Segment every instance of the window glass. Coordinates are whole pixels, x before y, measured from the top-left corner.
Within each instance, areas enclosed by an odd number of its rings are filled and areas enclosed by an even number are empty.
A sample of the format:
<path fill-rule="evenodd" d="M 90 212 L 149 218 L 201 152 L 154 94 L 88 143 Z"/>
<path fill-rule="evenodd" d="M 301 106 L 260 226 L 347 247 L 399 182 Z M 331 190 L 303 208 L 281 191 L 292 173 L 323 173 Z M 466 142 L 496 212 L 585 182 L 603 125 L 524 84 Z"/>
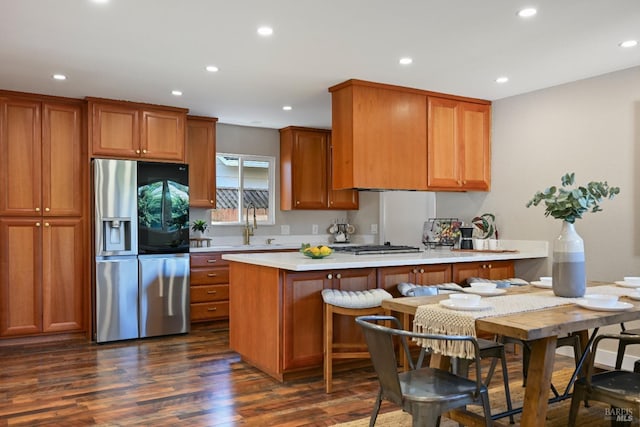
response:
<path fill-rule="evenodd" d="M 217 186 L 216 203 L 216 209 L 212 210 L 211 219 L 212 223 L 220 225 L 227 224 L 237 225 L 246 222 L 246 209 L 251 208 L 250 221 L 252 221 L 254 208 L 257 221 L 263 224 L 275 224 L 274 215 L 275 195 L 274 191 L 275 157 L 216 153 L 216 182 Z"/>

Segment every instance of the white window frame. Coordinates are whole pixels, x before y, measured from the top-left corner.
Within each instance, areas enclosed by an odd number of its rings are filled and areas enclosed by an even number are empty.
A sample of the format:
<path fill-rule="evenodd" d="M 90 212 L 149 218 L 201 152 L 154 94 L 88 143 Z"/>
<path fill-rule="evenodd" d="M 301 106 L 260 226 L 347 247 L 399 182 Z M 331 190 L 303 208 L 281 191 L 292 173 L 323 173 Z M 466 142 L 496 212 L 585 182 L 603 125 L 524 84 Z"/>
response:
<path fill-rule="evenodd" d="M 275 193 L 275 179 L 276 157 L 259 155 L 243 154 L 217 152 L 215 157 L 224 156 L 234 157 L 238 159 L 238 168 L 239 172 L 238 179 L 238 196 L 239 216 L 237 222 L 221 222 L 211 221 L 211 225 L 222 226 L 233 226 L 244 225 L 246 212 L 242 195 L 244 191 L 244 163 L 248 161 L 268 162 L 268 205 L 269 203 L 267 220 L 257 220 L 258 225 L 275 225 L 276 198 Z M 250 221 L 252 224 L 252 217 Z"/>

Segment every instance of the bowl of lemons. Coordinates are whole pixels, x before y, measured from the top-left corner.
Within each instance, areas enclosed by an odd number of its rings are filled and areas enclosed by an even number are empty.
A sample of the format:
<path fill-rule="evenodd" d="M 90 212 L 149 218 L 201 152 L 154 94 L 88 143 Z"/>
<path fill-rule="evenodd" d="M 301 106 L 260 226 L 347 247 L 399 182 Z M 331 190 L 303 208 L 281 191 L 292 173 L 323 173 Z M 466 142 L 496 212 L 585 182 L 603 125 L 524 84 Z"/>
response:
<path fill-rule="evenodd" d="M 317 245 L 313 246 L 309 244 L 302 244 L 300 251 L 302 254 L 313 259 L 319 259 L 324 258 L 332 254 L 333 250 L 329 247 L 324 245 Z"/>

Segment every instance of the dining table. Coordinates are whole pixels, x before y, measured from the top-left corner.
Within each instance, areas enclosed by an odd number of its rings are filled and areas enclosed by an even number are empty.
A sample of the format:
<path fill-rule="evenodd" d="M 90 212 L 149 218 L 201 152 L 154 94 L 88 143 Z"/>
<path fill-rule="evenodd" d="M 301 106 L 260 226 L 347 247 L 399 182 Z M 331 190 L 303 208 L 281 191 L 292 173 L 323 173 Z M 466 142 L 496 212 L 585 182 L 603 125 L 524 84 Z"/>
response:
<path fill-rule="evenodd" d="M 476 335 L 483 336 L 487 335 L 508 337 L 527 342 L 530 348 L 530 360 L 520 422 L 521 427 L 537 427 L 545 425 L 557 342 L 558 338 L 567 334 L 579 334 L 585 358 L 588 346 L 600 327 L 622 323 L 640 319 L 640 301 L 635 300 L 632 293 L 637 291 L 613 283 L 589 281 L 587 285 L 587 293 L 607 292 L 618 295 L 620 304 L 625 309 L 591 307 L 582 300 L 570 298 L 556 306 L 477 318 L 475 322 Z M 435 295 L 433 296 L 402 297 L 383 300 L 382 307 L 397 315 L 406 330 L 414 330 L 414 319 L 421 306 L 438 305 L 441 300 L 448 299 L 448 295 Z M 531 285 L 507 287 L 502 295 L 509 298 L 510 305 L 517 306 L 519 301 L 529 300 L 546 295 L 553 297 L 551 290 Z M 484 425 L 483 421 L 468 411 L 455 411 L 448 414 L 451 418 L 466 425 Z M 449 363 L 449 356 L 439 355 L 432 357 L 431 365 L 446 368 Z M 481 299 L 493 298 L 485 296 Z"/>

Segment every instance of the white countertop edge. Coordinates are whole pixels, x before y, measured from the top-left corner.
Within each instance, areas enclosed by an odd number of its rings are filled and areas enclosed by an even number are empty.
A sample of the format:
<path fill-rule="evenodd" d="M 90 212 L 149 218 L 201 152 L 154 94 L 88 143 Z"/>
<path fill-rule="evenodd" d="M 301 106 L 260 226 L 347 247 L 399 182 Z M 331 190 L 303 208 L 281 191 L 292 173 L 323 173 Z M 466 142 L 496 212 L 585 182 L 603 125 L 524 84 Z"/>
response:
<path fill-rule="evenodd" d="M 226 253 L 221 257 L 226 260 L 293 271 L 309 271 L 333 269 L 340 269 L 435 264 L 486 261 L 544 258 L 548 257 L 548 241 L 511 241 L 512 246 L 502 246 L 513 250 L 518 245 L 518 252 L 493 253 L 487 252 L 458 252 L 445 249 L 428 250 L 419 253 L 374 255 L 355 255 L 340 253 L 335 253 L 326 258 L 320 259 L 313 259 L 306 257 L 298 252 L 282 252 L 272 251 L 256 253 L 240 254 Z"/>

